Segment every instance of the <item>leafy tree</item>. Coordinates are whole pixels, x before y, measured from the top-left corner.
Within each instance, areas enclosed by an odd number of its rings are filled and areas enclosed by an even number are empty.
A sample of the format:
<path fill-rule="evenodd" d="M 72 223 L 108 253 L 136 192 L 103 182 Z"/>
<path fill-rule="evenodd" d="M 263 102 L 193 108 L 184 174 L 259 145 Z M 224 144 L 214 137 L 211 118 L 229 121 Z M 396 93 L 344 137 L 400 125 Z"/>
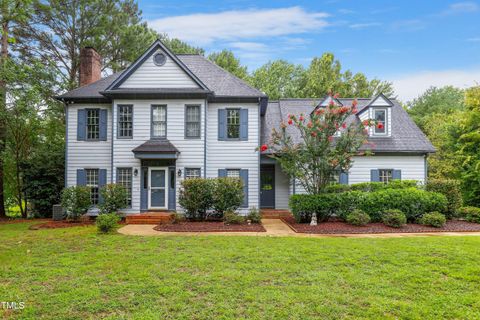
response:
<path fill-rule="evenodd" d="M 354 75 L 349 71 L 342 72 L 341 63 L 336 59 L 332 53 L 324 53 L 320 58 L 315 57 L 306 71 L 302 80 L 302 96 L 307 97 L 318 98 L 326 96 L 329 92 L 336 92 L 343 97 L 370 97 L 382 92 L 387 96 L 392 96 L 394 92 L 391 83 L 381 81 L 377 79 L 369 80 L 361 72 Z"/>
<path fill-rule="evenodd" d="M 462 160 L 462 171 L 461 175 L 463 185 L 464 199 L 467 204 L 476 206 L 480 206 L 480 85 L 466 90 L 466 97 L 465 102 L 467 107 L 467 111 L 464 118 L 462 119 L 460 127 L 461 133 L 459 140 L 459 153 Z"/>
<path fill-rule="evenodd" d="M 149 46 L 158 35 L 141 22 L 141 12 L 134 0 L 107 0 L 103 1 L 89 0 L 70 1 L 56 0 L 50 0 L 45 2 L 36 2 L 34 19 L 24 26 L 24 34 L 30 39 L 19 48 L 23 55 L 40 57 L 45 60 L 52 60 L 62 78 L 61 83 L 66 83 L 66 88 L 71 89 L 76 87 L 78 83 L 79 57 L 81 48 L 87 46 L 94 46 L 103 58 L 104 69 L 119 70 L 136 58 Z"/>
<path fill-rule="evenodd" d="M 250 78 L 249 81 L 252 86 L 266 93 L 272 101 L 282 98 L 292 98 L 301 96 L 300 91 L 301 80 L 304 72 L 305 72 L 304 68 L 300 65 L 295 65 L 283 60 L 277 60 L 275 61 L 271 61 L 257 69 Z"/>
<path fill-rule="evenodd" d="M 318 108 L 308 115 L 301 114 L 300 116 L 290 115 L 287 123 L 281 122 L 280 131 L 273 130 L 269 144 L 260 146 L 261 151 L 271 150 L 271 157 L 277 160 L 284 172 L 291 177 L 295 177 L 309 194 L 320 194 L 330 182 L 333 174 L 337 170 L 348 171 L 353 164 L 352 157 L 358 154 L 359 149 L 366 141 L 365 128 L 374 125 L 373 120 L 366 120 L 361 123 L 356 122 L 346 123 L 347 118 L 357 112 L 355 101 L 350 107 L 346 106 L 338 107 L 332 101 L 327 108 Z M 297 131 L 300 137 L 300 141 L 295 141 L 292 137 L 292 131 Z M 316 213 L 312 217 L 312 225 L 316 224 Z M 338 130 L 342 133 L 337 135 Z"/>
<path fill-rule="evenodd" d="M 246 80 L 248 77 L 247 67 L 241 65 L 240 60 L 230 51 L 225 49 L 217 53 L 213 53 L 208 56 L 208 59 L 212 61 L 219 66 L 241 79 Z"/>
<path fill-rule="evenodd" d="M 0 54 L 0 218 L 6 218 L 5 210 L 4 185 L 4 159 L 7 133 L 6 122 L 7 109 L 8 77 L 12 75 L 9 69 L 10 55 L 10 43 L 16 42 L 12 34 L 19 25 L 25 23 L 32 12 L 31 4 L 31 0 L 0 0 L 0 23 L 1 27 Z"/>
<path fill-rule="evenodd" d="M 176 54 L 196 54 L 201 55 L 203 56 L 205 52 L 203 48 L 197 47 L 192 46 L 176 38 L 172 38 L 168 37 L 169 36 L 165 34 L 161 34 L 159 38 L 170 50 Z"/>
<path fill-rule="evenodd" d="M 442 88 L 432 87 L 430 88 L 420 96 L 412 101 L 408 102 L 406 107 L 409 114 L 420 128 L 425 129 L 430 117 L 433 115 L 438 114 L 449 115 L 456 111 L 461 111 L 465 110 L 465 100 L 464 98 L 465 94 L 464 90 L 450 86 L 440 87 Z"/>

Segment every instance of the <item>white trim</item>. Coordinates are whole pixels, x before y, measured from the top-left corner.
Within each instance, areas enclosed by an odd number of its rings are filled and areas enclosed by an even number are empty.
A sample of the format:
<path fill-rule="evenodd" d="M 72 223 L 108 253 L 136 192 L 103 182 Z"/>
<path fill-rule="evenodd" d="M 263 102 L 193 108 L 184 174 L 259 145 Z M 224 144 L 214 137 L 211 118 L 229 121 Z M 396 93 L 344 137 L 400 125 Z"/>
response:
<path fill-rule="evenodd" d="M 148 170 L 148 209 L 156 209 L 167 210 L 168 208 L 168 185 L 169 187 L 168 180 L 168 176 L 169 170 L 168 172 L 169 167 L 149 167 Z M 163 207 L 155 207 L 151 206 L 151 189 L 152 191 L 151 183 L 152 179 L 151 178 L 151 171 L 153 170 L 164 170 L 165 172 L 165 184 L 163 188 L 165 190 L 165 206 Z M 158 189 L 163 189 L 159 187 L 158 187 L 155 188 Z"/>
<path fill-rule="evenodd" d="M 377 123 L 373 128 L 373 136 L 387 136 L 389 135 L 388 116 L 388 112 L 387 108 L 383 107 L 372 107 L 372 118 L 375 122 L 376 120 L 376 114 L 375 116 L 376 111 L 384 111 L 385 117 L 383 125 L 384 125 L 384 131 L 383 133 L 379 132 L 376 132 L 377 127 Z"/>

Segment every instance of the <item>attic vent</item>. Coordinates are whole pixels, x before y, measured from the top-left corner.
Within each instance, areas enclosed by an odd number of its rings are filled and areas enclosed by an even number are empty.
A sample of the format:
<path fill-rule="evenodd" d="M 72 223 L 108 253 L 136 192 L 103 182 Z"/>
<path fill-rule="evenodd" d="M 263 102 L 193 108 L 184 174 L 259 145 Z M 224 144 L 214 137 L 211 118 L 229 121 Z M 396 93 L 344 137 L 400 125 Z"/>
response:
<path fill-rule="evenodd" d="M 155 65 L 159 66 L 163 66 L 166 62 L 167 57 L 166 56 L 165 54 L 161 53 L 156 53 L 153 57 L 153 61 Z"/>

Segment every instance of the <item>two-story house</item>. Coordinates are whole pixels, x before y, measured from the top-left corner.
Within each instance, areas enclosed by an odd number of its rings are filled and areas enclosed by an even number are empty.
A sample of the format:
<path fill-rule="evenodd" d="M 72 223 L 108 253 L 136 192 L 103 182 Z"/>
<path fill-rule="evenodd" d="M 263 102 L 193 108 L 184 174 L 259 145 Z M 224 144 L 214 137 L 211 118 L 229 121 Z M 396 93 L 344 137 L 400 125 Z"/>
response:
<path fill-rule="evenodd" d="M 101 59 L 93 48 L 84 48 L 81 53 L 80 74 L 80 87 L 57 97 L 66 104 L 66 186 L 85 185 L 91 188 L 92 214 L 99 201 L 99 188 L 108 183 L 121 183 L 128 189 L 130 207 L 124 210 L 126 214 L 157 210 L 181 210 L 177 200 L 181 181 L 188 178 L 228 176 L 241 178 L 244 183 L 245 198 L 240 211 L 245 213 L 249 207 L 287 209 L 289 195 L 303 191 L 300 186 L 284 174 L 278 164 L 266 155 L 254 150 L 269 137 L 272 128 L 278 126 L 287 115 L 311 112 L 314 108 L 327 106 L 331 97 L 318 102 L 314 99 L 285 99 L 269 102 L 266 95 L 199 55 L 175 55 L 158 40 L 148 50 L 125 70 L 101 79 Z M 366 181 L 387 181 L 391 179 L 413 179 L 422 181 L 426 179 L 426 157 L 434 148 L 397 102 L 379 94 L 378 98 L 358 99 L 359 113 L 350 121 L 360 121 L 364 118 L 373 118 L 384 123 L 383 129 L 371 128 L 369 140 L 375 143 L 375 155 L 370 157 L 356 157 L 353 168 L 347 173 L 339 173 L 335 178 L 341 183 L 354 183 Z M 350 104 L 352 99 L 336 99 L 336 104 Z"/>

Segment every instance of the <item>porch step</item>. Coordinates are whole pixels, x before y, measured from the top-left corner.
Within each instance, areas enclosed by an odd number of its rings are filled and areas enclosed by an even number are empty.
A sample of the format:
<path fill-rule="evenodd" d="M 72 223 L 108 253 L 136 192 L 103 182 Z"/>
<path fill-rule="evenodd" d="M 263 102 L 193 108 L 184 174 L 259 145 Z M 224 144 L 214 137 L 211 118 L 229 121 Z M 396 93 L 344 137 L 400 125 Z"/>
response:
<path fill-rule="evenodd" d="M 290 217 L 292 216 L 291 212 L 288 210 L 284 210 L 278 209 L 280 210 L 272 209 L 261 209 L 261 214 L 262 218 L 269 219 L 278 219 Z"/>
<path fill-rule="evenodd" d="M 160 212 L 148 212 L 136 214 L 128 215 L 126 217 L 126 224 L 151 224 L 155 225 L 169 223 L 173 220 L 174 213 L 167 211 L 162 211 Z"/>

